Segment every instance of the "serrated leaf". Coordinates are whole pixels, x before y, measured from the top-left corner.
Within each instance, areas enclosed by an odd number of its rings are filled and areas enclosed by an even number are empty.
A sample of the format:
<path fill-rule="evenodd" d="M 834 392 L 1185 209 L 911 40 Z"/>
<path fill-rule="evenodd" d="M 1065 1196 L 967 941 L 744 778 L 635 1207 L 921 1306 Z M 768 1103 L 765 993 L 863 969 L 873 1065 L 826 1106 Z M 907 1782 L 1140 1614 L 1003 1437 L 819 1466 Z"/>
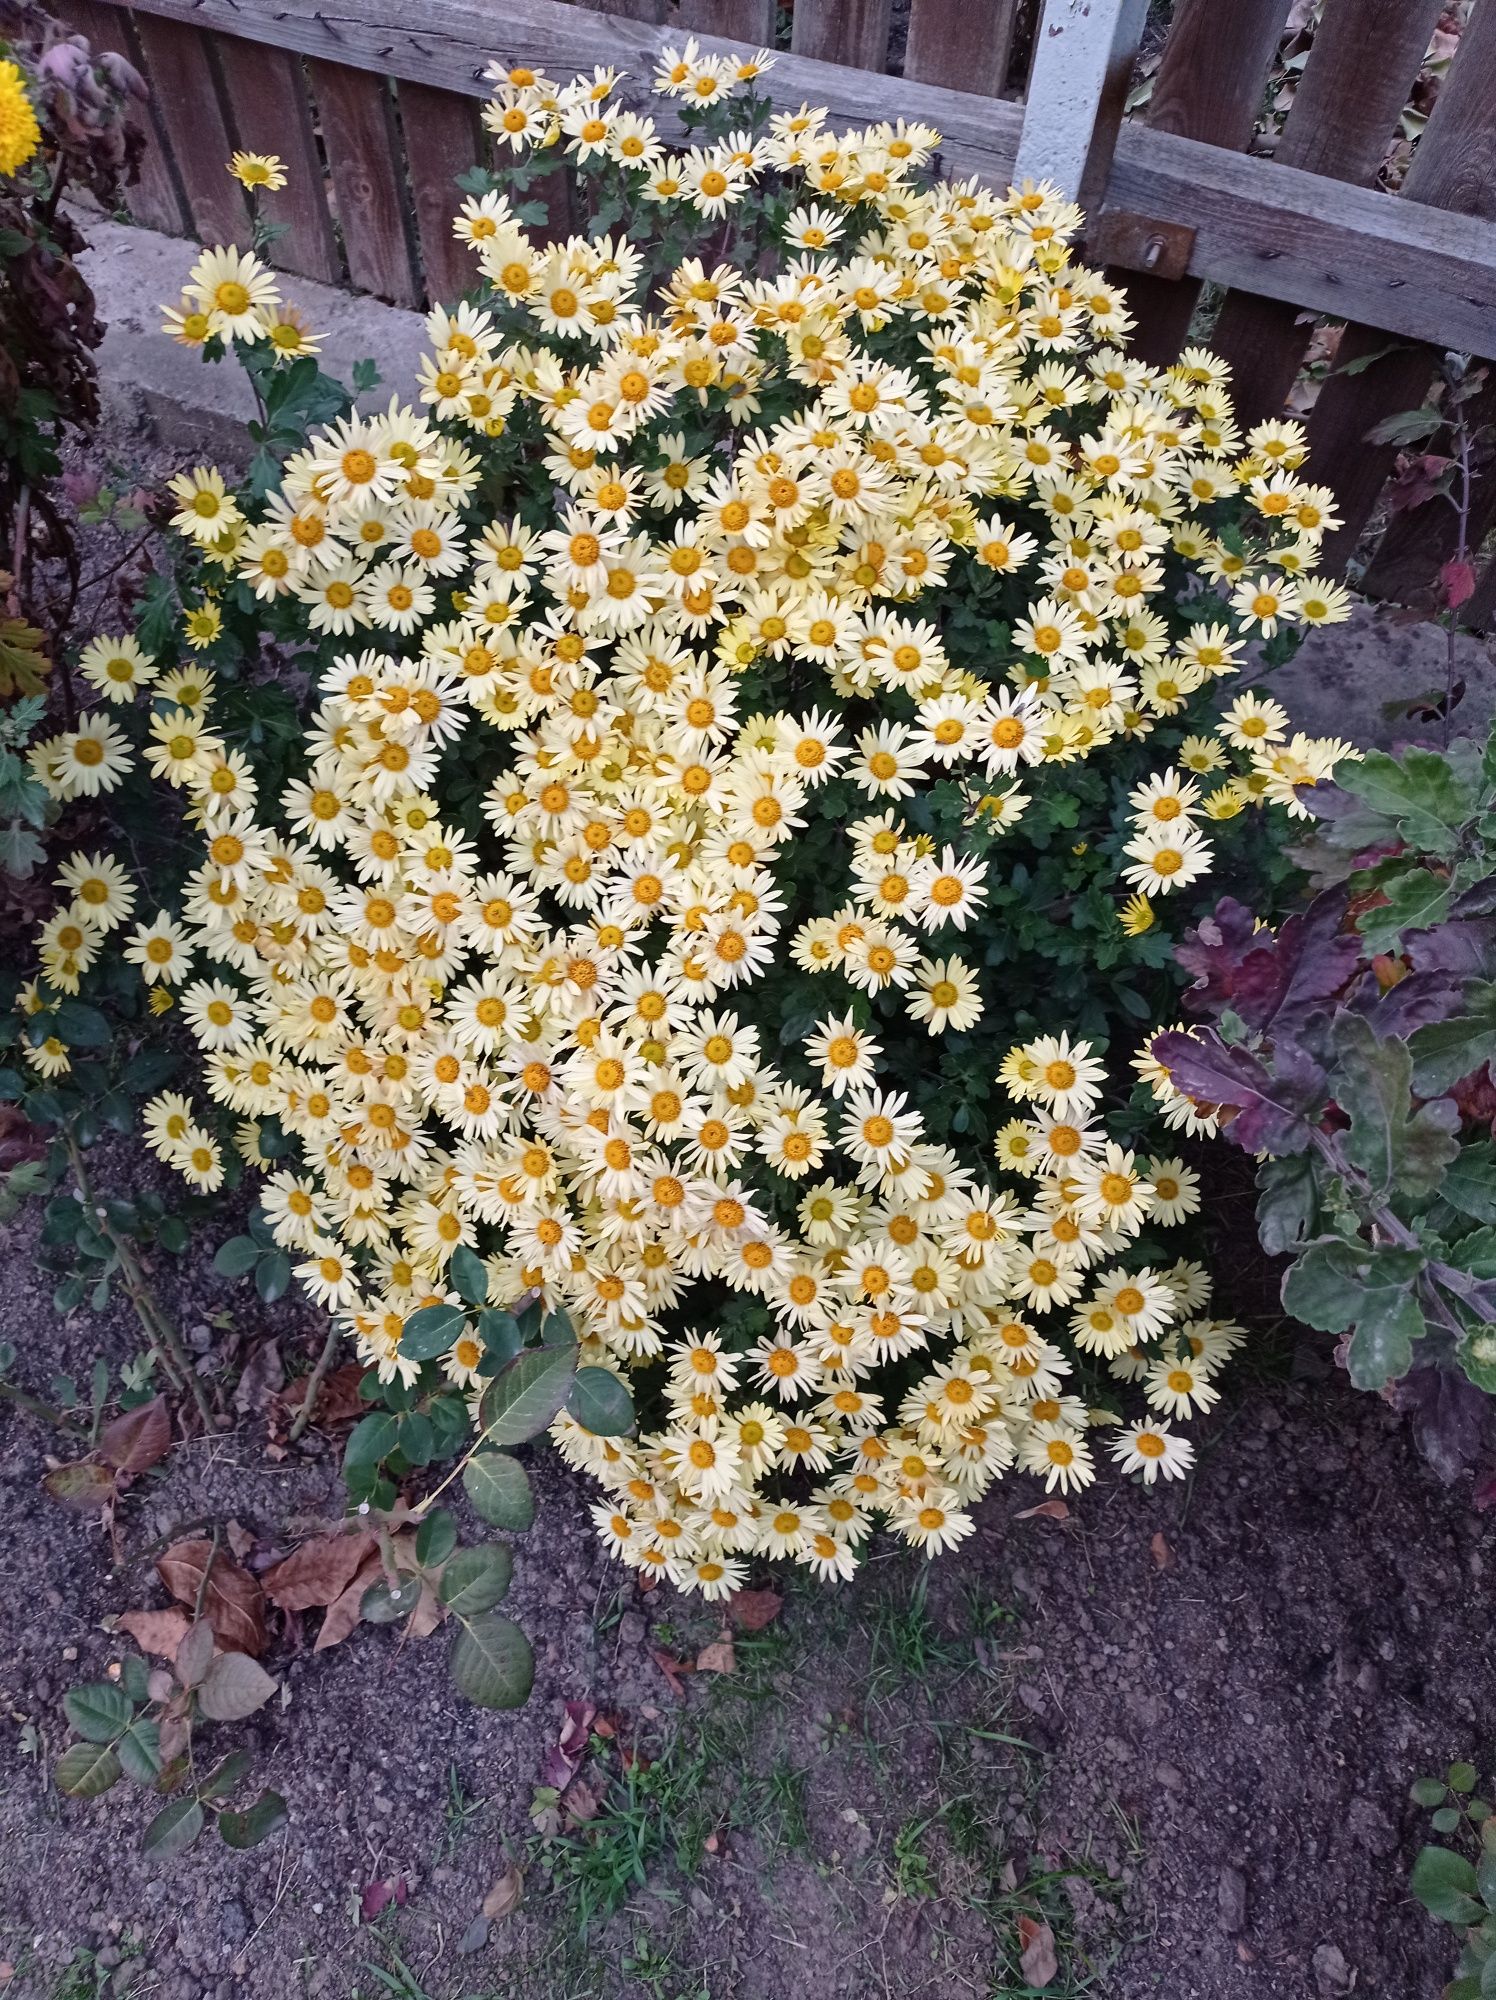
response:
<path fill-rule="evenodd" d="M 438 1585 L 439 1601 L 459 1617 L 468 1618 L 490 1611 L 506 1594 L 512 1577 L 512 1555 L 506 1545 L 494 1544 L 460 1550 L 447 1561 Z"/>
<path fill-rule="evenodd" d="M 1430 928 L 1448 914 L 1452 889 L 1448 879 L 1421 868 L 1410 868 L 1382 884 L 1387 903 L 1364 910 L 1357 920 L 1357 928 L 1365 940 L 1367 953 L 1383 953 L 1395 949 L 1404 932 L 1414 932 Z"/>
<path fill-rule="evenodd" d="M 129 1726 L 134 1712 L 131 1702 L 121 1689 L 109 1683 L 83 1683 L 66 1691 L 63 1702 L 68 1721 L 77 1734 L 94 1744 L 110 1743 Z"/>
<path fill-rule="evenodd" d="M 379 1411 L 362 1418 L 351 1432 L 345 1447 L 344 1472 L 375 1466 L 395 1449 L 398 1435 L 395 1418 L 387 1411 Z"/>
<path fill-rule="evenodd" d="M 1408 1883 L 1413 1894 L 1434 1917 L 1451 1924 L 1466 1925 L 1477 1921 L 1482 1914 L 1482 1907 L 1476 1896 L 1476 1870 L 1466 1858 L 1450 1849 L 1431 1845 L 1423 1847 L 1415 1861 Z"/>
<path fill-rule="evenodd" d="M 1441 1197 L 1460 1213 L 1480 1223 L 1496 1224 L 1496 1145 L 1489 1141 L 1463 1145 L 1459 1154 L 1448 1170 L 1440 1189 Z"/>
<path fill-rule="evenodd" d="M 478 1706 L 504 1710 L 522 1705 L 530 1693 L 534 1676 L 534 1656 L 526 1635 L 510 1620 L 497 1613 L 490 1613 L 465 1623 L 453 1646 L 450 1663 L 453 1678 L 460 1690 Z"/>
<path fill-rule="evenodd" d="M 1337 784 L 1371 811 L 1392 822 L 1409 847 L 1421 853 L 1447 858 L 1457 850 L 1462 829 L 1475 811 L 1478 801 L 1477 786 L 1458 771 L 1450 757 L 1414 746 L 1395 757 L 1373 750 L 1357 764 L 1342 768 Z"/>
<path fill-rule="evenodd" d="M 632 1430 L 635 1420 L 633 1400 L 626 1383 L 610 1369 L 589 1365 L 576 1373 L 567 1396 L 565 1406 L 570 1415 L 593 1435 L 609 1437 L 623 1435 Z"/>
<path fill-rule="evenodd" d="M 521 1353 L 487 1384 L 479 1406 L 484 1441 L 501 1448 L 523 1442 L 545 1430 L 564 1405 L 575 1370 L 577 1347 L 543 1347 Z"/>
<path fill-rule="evenodd" d="M 247 1850 L 260 1844 L 281 1828 L 288 1821 L 288 1810 L 284 1797 L 267 1789 L 254 1804 L 241 1813 L 227 1810 L 220 1813 L 218 1821 L 219 1831 L 226 1845 L 235 1850 Z"/>
<path fill-rule="evenodd" d="M 459 1245 L 453 1253 L 448 1266 L 448 1272 L 452 1285 L 469 1305 L 478 1308 L 487 1307 L 490 1278 L 482 1259 L 469 1246 Z"/>
<path fill-rule="evenodd" d="M 84 1742 L 70 1746 L 58 1760 L 54 1770 L 54 1778 L 59 1790 L 71 1797 L 88 1798 L 99 1796 L 117 1783 L 122 1775 L 122 1765 L 114 1750 L 104 1745 Z"/>
<path fill-rule="evenodd" d="M 405 1320 L 398 1351 L 406 1357 L 420 1362 L 447 1354 L 465 1329 L 467 1316 L 463 1307 L 440 1304 L 419 1309 Z"/>
<path fill-rule="evenodd" d="M 1270 1255 L 1282 1255 L 1303 1243 L 1312 1229 L 1317 1209 L 1317 1188 L 1313 1153 L 1264 1160 L 1258 1170 L 1257 1227 L 1262 1248 Z"/>
<path fill-rule="evenodd" d="M 1177 1087 L 1198 1104 L 1231 1107 L 1237 1112 L 1228 1129 L 1231 1140 L 1248 1151 L 1290 1156 L 1304 1151 L 1311 1141 L 1311 1121 L 1317 1120 L 1325 1087 L 1325 1075 L 1304 1052 L 1287 1043 L 1277 1057 L 1272 1071 L 1246 1050 L 1228 1045 L 1214 1029 L 1199 1029 L 1190 1033 L 1170 1032 L 1154 1037 L 1150 1048 Z"/>
<path fill-rule="evenodd" d="M 154 1784 L 162 1768 L 158 1724 L 150 1717 L 141 1717 L 119 1738 L 115 1747 L 125 1773 L 136 1783 L 144 1785 Z"/>
<path fill-rule="evenodd" d="M 469 1460 L 463 1471 L 463 1485 L 476 1512 L 488 1525 L 516 1532 L 527 1530 L 533 1524 L 535 1508 L 533 1495 L 525 1468 L 501 1451 L 482 1451 Z"/>
<path fill-rule="evenodd" d="M 191 1846 L 203 1829 L 205 1817 L 203 1807 L 195 1797 L 172 1801 L 149 1822 L 142 1839 L 142 1853 L 152 1859 L 166 1859 L 181 1853 Z"/>

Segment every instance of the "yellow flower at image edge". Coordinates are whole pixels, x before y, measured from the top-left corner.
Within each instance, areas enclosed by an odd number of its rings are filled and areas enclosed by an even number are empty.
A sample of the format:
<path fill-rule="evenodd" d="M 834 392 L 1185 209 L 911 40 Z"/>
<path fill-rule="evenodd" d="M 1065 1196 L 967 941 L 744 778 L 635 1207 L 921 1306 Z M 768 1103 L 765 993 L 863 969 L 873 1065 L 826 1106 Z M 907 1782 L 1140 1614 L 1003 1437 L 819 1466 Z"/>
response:
<path fill-rule="evenodd" d="M 20 70 L 12 61 L 0 61 L 0 174 L 13 175 L 34 155 L 41 141 L 41 131 Z"/>

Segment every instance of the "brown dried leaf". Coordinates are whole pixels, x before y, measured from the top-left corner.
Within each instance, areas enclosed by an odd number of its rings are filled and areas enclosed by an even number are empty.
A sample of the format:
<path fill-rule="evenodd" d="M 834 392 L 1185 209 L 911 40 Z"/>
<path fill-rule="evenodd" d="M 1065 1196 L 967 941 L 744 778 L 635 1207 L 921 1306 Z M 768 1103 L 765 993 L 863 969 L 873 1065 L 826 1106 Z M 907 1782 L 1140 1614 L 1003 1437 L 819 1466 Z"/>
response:
<path fill-rule="evenodd" d="M 1056 1977 L 1059 1969 L 1053 1931 L 1049 1925 L 1021 1915 L 1017 1921 L 1021 1947 L 1020 1966 L 1025 1979 L 1032 1988 L 1043 1988 Z"/>
<path fill-rule="evenodd" d="M 446 1617 L 446 1611 L 429 1581 L 423 1580 L 416 1607 L 411 1614 L 406 1627 L 406 1637 L 419 1640 L 428 1637 L 436 1630 Z"/>
<path fill-rule="evenodd" d="M 145 1653 L 174 1661 L 178 1650 L 189 1629 L 189 1621 L 185 1612 L 175 1606 L 162 1610 L 142 1609 L 119 1614 L 115 1621 L 116 1629 L 127 1633 Z"/>
<path fill-rule="evenodd" d="M 1154 1564 L 1161 1570 L 1168 1570 L 1174 1568 L 1176 1559 L 1172 1548 L 1161 1531 L 1153 1533 L 1150 1543 L 1150 1550 Z"/>
<path fill-rule="evenodd" d="M 285 1380 L 285 1371 L 278 1344 L 274 1339 L 266 1339 L 256 1343 L 249 1353 L 233 1396 L 233 1407 L 238 1414 L 247 1416 L 264 1410 L 281 1389 Z"/>
<path fill-rule="evenodd" d="M 681 1660 L 663 1648 L 650 1648 L 651 1656 L 676 1695 L 683 1696 L 685 1691 L 682 1675 L 693 1670 L 690 1663 Z"/>
<path fill-rule="evenodd" d="M 211 1720 L 226 1721 L 242 1720 L 263 1706 L 276 1691 L 278 1683 L 253 1660 L 243 1653 L 225 1652 L 212 1661 L 198 1691 L 198 1698 L 203 1714 Z"/>
<path fill-rule="evenodd" d="M 779 1616 L 783 1603 L 782 1595 L 772 1588 L 735 1590 L 728 1600 L 728 1609 L 733 1623 L 742 1631 L 751 1633 L 763 1630 Z"/>
<path fill-rule="evenodd" d="M 585 1823 L 595 1818 L 600 1808 L 601 1800 L 598 1791 L 583 1778 L 579 1777 L 571 1782 L 562 1794 L 559 1802 L 569 1823 L 574 1827 Z"/>
<path fill-rule="evenodd" d="M 71 1510 L 81 1513 L 103 1513 L 115 1496 L 115 1477 L 112 1469 L 92 1460 L 57 1466 L 43 1477 L 44 1488 L 52 1497 Z"/>
<path fill-rule="evenodd" d="M 311 1539 L 264 1573 L 261 1581 L 266 1597 L 279 1608 L 291 1612 L 329 1606 L 341 1597 L 377 1546 L 373 1534 L 336 1532 Z"/>
<path fill-rule="evenodd" d="M 508 1859 L 504 1868 L 484 1898 L 481 1908 L 482 1915 L 491 1921 L 501 1920 L 514 1912 L 521 1904 L 523 1893 L 523 1874 L 512 1859 Z"/>
<path fill-rule="evenodd" d="M 157 1573 L 173 1597 L 189 1607 L 197 1606 L 200 1591 L 202 1612 L 223 1648 L 256 1656 L 264 1650 L 267 1641 L 264 1595 L 259 1584 L 229 1554 L 206 1539 L 198 1538 L 173 1544 L 156 1562 Z"/>
<path fill-rule="evenodd" d="M 313 1648 L 314 1653 L 329 1649 L 345 1640 L 360 1622 L 362 1600 L 365 1592 L 383 1573 L 377 1548 L 366 1555 L 364 1563 L 351 1580 L 348 1586 L 328 1607 Z"/>
<path fill-rule="evenodd" d="M 225 1536 L 233 1555 L 242 1562 L 247 1558 L 255 1545 L 256 1536 L 236 1519 L 230 1519 L 225 1526 Z"/>
<path fill-rule="evenodd" d="M 176 1673 L 184 1688 L 194 1688 L 201 1682 L 213 1659 L 215 1651 L 215 1639 L 211 1625 L 205 1620 L 192 1626 L 181 1642 L 175 1657 Z"/>
<path fill-rule="evenodd" d="M 167 1454 L 171 1440 L 170 1416 L 165 1398 L 159 1395 L 147 1403 L 122 1413 L 105 1426 L 99 1435 L 98 1450 L 103 1459 L 120 1471 L 136 1476 L 156 1464 Z"/>
<path fill-rule="evenodd" d="M 734 1645 L 730 1635 L 726 1635 L 702 1647 L 696 1658 L 695 1665 L 697 1672 L 710 1672 L 722 1674 L 732 1674 L 736 1671 Z"/>
<path fill-rule="evenodd" d="M 177 1759 L 185 1756 L 190 1734 L 189 1726 L 185 1715 L 169 1712 L 161 1717 L 159 1725 L 159 1744 L 163 1765 L 163 1778 L 167 1768 L 171 1767 Z"/>
<path fill-rule="evenodd" d="M 1070 1519 L 1070 1509 L 1064 1500 L 1057 1498 L 1051 1498 L 1031 1508 L 1021 1511 L 1014 1516 L 1015 1520 L 1024 1520 L 1040 1518 L 1062 1521 Z"/>
<path fill-rule="evenodd" d="M 319 1429 L 343 1422 L 353 1422 L 366 1413 L 369 1407 L 359 1396 L 359 1385 L 367 1371 L 361 1364 L 350 1363 L 331 1371 L 322 1384 L 312 1418 Z M 311 1380 L 309 1375 L 295 1379 L 280 1391 L 277 1401 L 286 1418 L 292 1418 L 299 1412 Z"/>

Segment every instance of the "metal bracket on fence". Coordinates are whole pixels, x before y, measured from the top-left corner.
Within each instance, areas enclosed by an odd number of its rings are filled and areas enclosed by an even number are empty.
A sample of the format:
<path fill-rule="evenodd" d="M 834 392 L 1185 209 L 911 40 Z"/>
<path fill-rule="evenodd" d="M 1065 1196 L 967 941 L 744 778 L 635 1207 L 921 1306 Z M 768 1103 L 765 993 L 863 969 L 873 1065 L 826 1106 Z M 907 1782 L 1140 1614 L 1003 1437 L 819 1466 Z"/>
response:
<path fill-rule="evenodd" d="M 1111 265 L 1168 279 L 1178 279 L 1187 275 L 1196 235 L 1194 227 L 1116 209 L 1104 208 L 1090 220 L 1086 232 L 1086 256 L 1099 265 Z"/>
<path fill-rule="evenodd" d="M 1045 0 L 1026 94 L 1025 114 L 1014 173 L 1015 182 L 1046 180 L 1088 210 L 1099 208 L 1128 94 L 1135 57 L 1147 16 L 1147 0 Z"/>

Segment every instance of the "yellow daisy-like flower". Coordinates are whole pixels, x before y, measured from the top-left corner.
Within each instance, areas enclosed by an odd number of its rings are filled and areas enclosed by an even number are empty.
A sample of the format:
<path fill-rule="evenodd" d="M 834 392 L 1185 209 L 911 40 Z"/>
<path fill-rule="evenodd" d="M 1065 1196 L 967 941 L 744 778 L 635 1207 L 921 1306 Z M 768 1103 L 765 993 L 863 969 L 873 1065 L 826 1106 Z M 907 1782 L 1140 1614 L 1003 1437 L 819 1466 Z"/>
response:
<path fill-rule="evenodd" d="M 234 153 L 227 169 L 247 190 L 277 191 L 286 185 L 287 179 L 284 163 L 275 155 L 265 155 L 240 151 Z"/>
<path fill-rule="evenodd" d="M 1118 912 L 1119 925 L 1127 936 L 1140 936 L 1152 928 L 1156 920 L 1154 907 L 1148 895 L 1139 893 L 1129 897 Z"/>
<path fill-rule="evenodd" d="M 20 69 L 13 61 L 0 61 L 0 174 L 13 175 L 33 157 L 41 142 L 41 130 Z"/>

